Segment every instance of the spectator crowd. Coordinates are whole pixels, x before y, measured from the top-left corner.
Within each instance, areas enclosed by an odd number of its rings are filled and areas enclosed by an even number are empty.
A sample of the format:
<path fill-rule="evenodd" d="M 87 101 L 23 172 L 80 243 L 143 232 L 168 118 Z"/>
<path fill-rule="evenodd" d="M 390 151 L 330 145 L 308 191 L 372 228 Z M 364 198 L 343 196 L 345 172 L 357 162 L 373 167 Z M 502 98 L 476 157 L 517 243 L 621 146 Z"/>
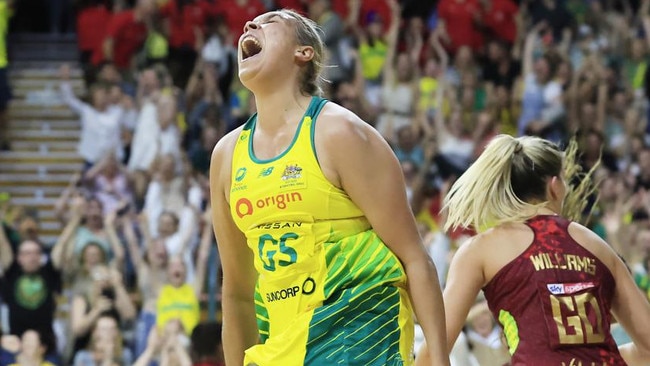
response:
<path fill-rule="evenodd" d="M 38 217 L 6 202 L 0 208 L 0 250 L 1 296 L 8 315 L 2 325 L 0 364 L 92 365 L 221 365 L 219 315 L 219 263 L 210 215 L 208 173 L 212 148 L 223 135 L 241 125 L 256 111 L 254 98 L 237 80 L 237 43 L 246 22 L 269 9 L 293 8 L 319 23 L 327 50 L 323 86 L 327 98 L 350 109 L 378 130 L 392 147 L 402 166 L 409 199 L 444 288 L 447 263 L 471 231 L 442 232 L 441 198 L 454 180 L 470 165 L 490 139 L 499 133 L 542 136 L 564 146 L 571 137 L 579 140 L 583 170 L 595 169 L 597 192 L 583 221 L 625 259 L 641 290 L 650 295 L 650 71 L 650 0 L 441 0 L 432 2 L 377 0 L 81 0 L 76 6 L 76 29 L 86 94 L 76 95 L 70 83 L 71 67 L 63 65 L 60 71 L 60 93 L 63 101 L 79 115 L 81 130 L 78 152 L 84 162 L 58 201 L 55 213 L 65 229 L 54 244 L 38 239 Z M 503 365 L 509 362 L 499 327 L 479 298 L 451 357 L 454 365 Z M 623 342 L 627 336 L 615 328 L 617 340 Z"/>

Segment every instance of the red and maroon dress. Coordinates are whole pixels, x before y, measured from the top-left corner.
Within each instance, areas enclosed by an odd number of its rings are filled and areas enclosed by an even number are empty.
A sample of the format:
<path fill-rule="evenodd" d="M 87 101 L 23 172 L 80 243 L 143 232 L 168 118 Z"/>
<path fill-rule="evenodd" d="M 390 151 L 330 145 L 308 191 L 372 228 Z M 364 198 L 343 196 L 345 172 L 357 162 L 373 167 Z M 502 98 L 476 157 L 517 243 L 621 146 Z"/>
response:
<path fill-rule="evenodd" d="M 501 269 L 484 288 L 485 295 L 492 313 L 502 326 L 512 357 L 512 365 L 543 366 L 609 366 L 626 365 L 610 333 L 610 324 L 612 320 L 610 313 L 611 302 L 615 292 L 615 280 L 606 265 L 572 238 L 568 232 L 569 221 L 558 216 L 536 216 L 525 223 L 534 233 L 534 240 L 524 252 Z"/>

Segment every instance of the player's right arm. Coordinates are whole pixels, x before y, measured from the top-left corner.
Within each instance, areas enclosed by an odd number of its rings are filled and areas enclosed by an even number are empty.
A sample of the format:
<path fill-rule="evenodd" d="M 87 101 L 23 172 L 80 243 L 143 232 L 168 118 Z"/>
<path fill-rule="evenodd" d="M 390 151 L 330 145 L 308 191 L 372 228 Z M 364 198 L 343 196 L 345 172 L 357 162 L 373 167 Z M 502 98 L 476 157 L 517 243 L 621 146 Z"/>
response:
<path fill-rule="evenodd" d="M 485 254 L 476 249 L 482 239 L 480 235 L 471 239 L 462 245 L 454 255 L 451 261 L 447 277 L 447 282 L 443 294 L 445 308 L 447 351 L 450 353 L 466 321 L 470 309 L 475 303 L 478 293 L 485 283 L 485 278 L 483 270 L 483 264 L 481 257 Z M 425 343 L 418 352 L 415 365 L 419 366 L 430 365 L 431 359 Z"/>
<path fill-rule="evenodd" d="M 212 213 L 212 219 L 223 270 L 222 301 L 223 316 L 222 337 L 226 365 L 242 365 L 244 360 L 244 351 L 259 342 L 256 321 L 254 299 L 254 292 L 257 276 L 253 263 L 252 253 L 247 246 L 245 236 L 236 226 L 231 215 L 228 201 L 231 178 L 231 164 L 233 151 L 240 129 L 220 139 L 212 154 L 210 172 L 210 189 Z"/>
<path fill-rule="evenodd" d="M 443 295 L 445 305 L 445 309 L 447 330 L 447 348 L 450 353 L 466 321 L 467 316 L 472 306 L 475 304 L 478 293 L 485 284 L 485 279 L 482 258 L 485 254 L 475 248 L 481 245 L 483 237 L 480 235 L 474 237 L 462 245 L 454 255 L 451 261 L 447 277 L 447 281 Z"/>

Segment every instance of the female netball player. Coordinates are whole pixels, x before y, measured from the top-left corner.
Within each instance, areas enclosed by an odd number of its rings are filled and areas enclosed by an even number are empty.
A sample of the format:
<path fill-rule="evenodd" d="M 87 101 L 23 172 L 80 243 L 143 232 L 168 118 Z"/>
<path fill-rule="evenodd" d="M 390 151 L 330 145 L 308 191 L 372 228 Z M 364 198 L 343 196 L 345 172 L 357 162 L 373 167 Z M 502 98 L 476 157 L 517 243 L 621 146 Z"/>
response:
<path fill-rule="evenodd" d="M 239 78 L 254 94 L 258 112 L 245 125 L 222 139 L 217 145 L 212 156 L 211 189 L 214 224 L 223 267 L 223 341 L 227 365 L 286 365 L 412 365 L 413 309 L 423 329 L 436 365 L 447 365 L 444 312 L 434 266 L 427 256 L 408 205 L 400 167 L 390 148 L 375 130 L 346 109 L 320 98 L 318 83 L 323 56 L 323 45 L 314 23 L 292 11 L 283 10 L 264 14 L 247 23 L 239 43 Z"/>
<path fill-rule="evenodd" d="M 452 261 L 444 294 L 447 318 L 448 349 L 454 344 L 480 289 L 484 291 L 491 313 L 502 325 L 512 359 L 512 365 L 568 366 L 573 365 L 650 365 L 650 305 L 635 285 L 625 265 L 608 245 L 588 229 L 561 216 L 564 200 L 570 187 L 565 183 L 570 177 L 563 177 L 563 166 L 570 163 L 556 145 L 543 139 L 532 137 L 513 138 L 502 134 L 491 141 L 479 158 L 453 185 L 445 200 L 448 216 L 445 228 L 467 227 L 484 228 L 488 225 L 495 225 L 492 229 L 482 232 L 461 247 Z M 610 325 L 615 318 L 635 341 L 618 349 L 610 333 Z M 428 351 L 425 347 L 418 357 L 418 364 L 426 364 Z"/>

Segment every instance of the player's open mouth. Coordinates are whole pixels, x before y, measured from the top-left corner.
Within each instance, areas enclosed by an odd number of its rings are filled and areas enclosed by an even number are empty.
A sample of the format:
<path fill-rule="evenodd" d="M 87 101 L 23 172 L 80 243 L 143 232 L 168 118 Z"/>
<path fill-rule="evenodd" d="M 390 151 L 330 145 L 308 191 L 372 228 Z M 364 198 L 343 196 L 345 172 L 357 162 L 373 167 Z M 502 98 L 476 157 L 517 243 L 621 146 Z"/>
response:
<path fill-rule="evenodd" d="M 248 35 L 243 38 L 241 42 L 242 57 L 242 61 L 252 57 L 258 54 L 262 51 L 262 47 L 260 43 L 257 39 L 252 36 Z"/>

